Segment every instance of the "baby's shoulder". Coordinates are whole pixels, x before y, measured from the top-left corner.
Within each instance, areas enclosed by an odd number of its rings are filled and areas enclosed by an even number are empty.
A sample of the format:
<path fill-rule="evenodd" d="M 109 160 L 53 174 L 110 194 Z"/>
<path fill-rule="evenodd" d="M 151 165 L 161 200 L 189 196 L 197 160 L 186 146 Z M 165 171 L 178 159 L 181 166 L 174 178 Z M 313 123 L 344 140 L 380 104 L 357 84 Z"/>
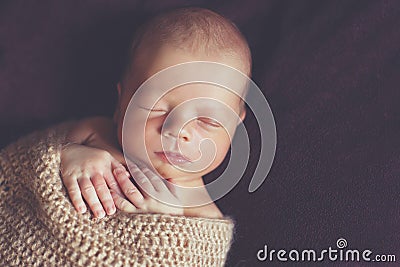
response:
<path fill-rule="evenodd" d="M 105 117 L 98 116 L 94 117 L 89 117 L 78 120 L 71 129 L 68 134 L 68 139 L 78 143 L 82 143 L 86 144 L 90 141 L 92 141 L 95 139 L 110 139 L 115 135 L 113 135 L 115 127 L 111 118 Z"/>
<path fill-rule="evenodd" d="M 95 117 L 89 117 L 81 119 L 76 123 L 74 131 L 80 133 L 92 136 L 93 135 L 97 135 L 100 133 L 107 133 L 111 131 L 114 127 L 114 125 L 112 119 L 107 117 L 97 116 Z"/>
<path fill-rule="evenodd" d="M 89 129 L 96 130 L 112 127 L 114 124 L 112 119 L 108 117 L 102 116 L 93 116 L 95 117 L 90 117 L 82 119 L 81 119 L 78 123 L 80 127 Z"/>

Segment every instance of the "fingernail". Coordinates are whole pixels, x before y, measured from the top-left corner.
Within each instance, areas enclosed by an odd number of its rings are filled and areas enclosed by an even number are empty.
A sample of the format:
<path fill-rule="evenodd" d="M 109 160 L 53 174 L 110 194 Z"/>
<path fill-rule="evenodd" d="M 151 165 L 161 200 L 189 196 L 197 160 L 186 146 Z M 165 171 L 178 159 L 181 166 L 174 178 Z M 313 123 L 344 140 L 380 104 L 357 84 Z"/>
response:
<path fill-rule="evenodd" d="M 112 214 L 115 212 L 115 208 L 113 207 L 109 207 L 105 208 L 107 209 L 107 214 L 111 215 Z"/>
<path fill-rule="evenodd" d="M 84 213 L 86 210 L 86 206 L 80 206 L 79 205 L 78 210 L 80 213 Z"/>
<path fill-rule="evenodd" d="M 105 215 L 104 211 L 99 211 L 95 212 L 97 218 L 103 218 Z"/>

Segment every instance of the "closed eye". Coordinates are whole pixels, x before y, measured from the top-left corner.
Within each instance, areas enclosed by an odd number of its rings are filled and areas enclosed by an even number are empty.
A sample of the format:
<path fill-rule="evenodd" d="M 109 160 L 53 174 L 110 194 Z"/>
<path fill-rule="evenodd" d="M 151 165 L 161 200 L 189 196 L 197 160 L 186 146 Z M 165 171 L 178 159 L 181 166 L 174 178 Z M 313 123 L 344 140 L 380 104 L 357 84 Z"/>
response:
<path fill-rule="evenodd" d="M 199 116 L 198 121 L 201 123 L 206 125 L 210 127 L 218 128 L 221 127 L 221 124 L 217 121 L 213 119 L 205 117 L 200 117 Z"/>
<path fill-rule="evenodd" d="M 155 108 L 149 108 L 141 106 L 139 106 L 139 108 L 152 112 L 162 113 L 166 113 L 167 111 L 163 109 Z"/>

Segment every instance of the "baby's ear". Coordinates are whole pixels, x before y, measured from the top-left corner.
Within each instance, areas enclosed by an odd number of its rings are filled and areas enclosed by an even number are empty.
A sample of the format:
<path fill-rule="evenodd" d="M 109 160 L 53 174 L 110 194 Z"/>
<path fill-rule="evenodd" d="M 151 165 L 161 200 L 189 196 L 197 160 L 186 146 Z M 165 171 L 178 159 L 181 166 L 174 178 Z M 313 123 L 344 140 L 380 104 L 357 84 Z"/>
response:
<path fill-rule="evenodd" d="M 239 124 L 243 122 L 246 116 L 246 107 L 244 103 L 242 105 L 241 103 L 241 108 L 239 116 L 240 120 L 238 123 Z"/>
<path fill-rule="evenodd" d="M 121 82 L 118 82 L 117 87 L 118 95 L 118 99 L 120 99 L 122 90 Z"/>

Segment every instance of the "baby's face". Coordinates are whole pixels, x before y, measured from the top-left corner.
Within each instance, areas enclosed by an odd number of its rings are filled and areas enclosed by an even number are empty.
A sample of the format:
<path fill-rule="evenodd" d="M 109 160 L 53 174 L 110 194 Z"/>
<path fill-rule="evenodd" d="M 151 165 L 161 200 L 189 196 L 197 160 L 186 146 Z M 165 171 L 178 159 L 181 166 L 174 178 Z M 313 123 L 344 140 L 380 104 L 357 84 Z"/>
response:
<path fill-rule="evenodd" d="M 122 146 L 122 128 L 124 132 L 124 138 L 123 142 L 125 154 L 141 160 L 151 166 L 164 178 L 183 185 L 212 171 L 222 162 L 229 149 L 237 124 L 244 118 L 245 114 L 240 97 L 231 91 L 215 85 L 202 83 L 192 83 L 178 87 L 163 95 L 164 91 L 159 88 L 150 88 L 136 96 L 130 104 L 129 113 L 125 113 L 135 89 L 145 80 L 159 71 L 171 66 L 181 63 L 195 61 L 210 61 L 223 63 L 240 70 L 240 63 L 232 59 L 195 55 L 168 47 L 164 47 L 146 56 L 147 61 L 143 63 L 132 79 L 122 88 L 116 114 L 126 114 L 125 123 L 122 116 L 116 116 L 119 140 Z"/>

